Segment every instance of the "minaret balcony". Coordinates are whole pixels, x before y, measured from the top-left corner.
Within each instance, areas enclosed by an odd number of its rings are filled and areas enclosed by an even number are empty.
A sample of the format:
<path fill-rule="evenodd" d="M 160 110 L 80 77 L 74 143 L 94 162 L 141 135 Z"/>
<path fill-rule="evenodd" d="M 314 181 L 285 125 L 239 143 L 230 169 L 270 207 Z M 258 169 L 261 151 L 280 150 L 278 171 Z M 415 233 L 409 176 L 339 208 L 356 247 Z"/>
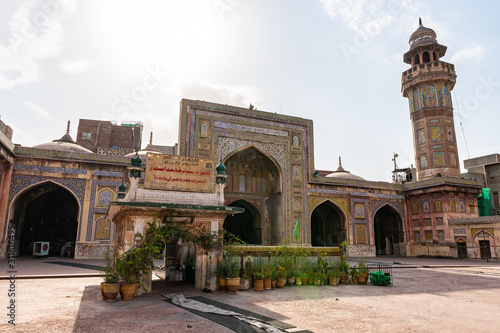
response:
<path fill-rule="evenodd" d="M 402 86 L 403 90 L 418 83 L 422 81 L 443 79 L 448 80 L 455 82 L 456 78 L 455 69 L 453 64 L 447 63 L 439 60 L 437 61 L 419 64 L 416 65 L 402 73 Z"/>

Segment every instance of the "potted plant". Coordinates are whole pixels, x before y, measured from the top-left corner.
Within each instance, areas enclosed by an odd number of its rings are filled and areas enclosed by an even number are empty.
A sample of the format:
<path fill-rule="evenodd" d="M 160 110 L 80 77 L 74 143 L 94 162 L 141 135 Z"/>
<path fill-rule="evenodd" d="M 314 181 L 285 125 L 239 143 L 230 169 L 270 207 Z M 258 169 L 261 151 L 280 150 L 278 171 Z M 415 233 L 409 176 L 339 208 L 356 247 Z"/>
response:
<path fill-rule="evenodd" d="M 248 290 L 250 287 L 250 283 L 252 275 L 253 269 L 253 260 L 251 256 L 249 256 L 245 259 L 243 275 L 240 279 L 240 285 L 239 290 Z"/>
<path fill-rule="evenodd" d="M 318 253 L 317 264 L 317 271 L 320 273 L 321 277 L 321 285 L 325 285 L 328 281 L 328 262 L 326 256 L 327 255 L 326 251 L 321 251 Z"/>
<path fill-rule="evenodd" d="M 266 290 L 270 290 L 272 287 L 272 283 L 271 285 L 274 269 L 274 268 L 270 262 L 269 262 L 264 266 L 263 270 L 264 278 L 264 289 Z"/>
<path fill-rule="evenodd" d="M 285 285 L 286 280 L 286 276 L 287 272 L 283 266 L 279 266 L 277 272 L 276 270 L 277 280 L 277 287 L 279 288 L 283 288 Z"/>
<path fill-rule="evenodd" d="M 359 284 L 359 272 L 357 267 L 356 265 L 352 267 L 351 266 L 350 273 L 352 279 L 352 283 L 355 284 Z"/>
<path fill-rule="evenodd" d="M 239 288 L 240 282 L 239 272 L 240 268 L 240 263 L 238 258 L 232 257 L 228 257 L 227 259 L 226 257 L 227 265 L 227 278 L 226 276 L 227 283 L 227 287 L 228 293 L 233 294 L 235 294 Z"/>
<path fill-rule="evenodd" d="M 313 277 L 314 275 L 314 285 L 317 286 L 321 286 L 323 278 L 323 273 L 316 271 L 318 272 L 314 272 Z"/>
<path fill-rule="evenodd" d="M 359 258 L 358 262 L 359 276 L 359 283 L 362 284 L 367 284 L 368 280 L 368 268 L 366 264 L 366 259 L 364 258 Z"/>
<path fill-rule="evenodd" d="M 263 258 L 260 257 L 255 259 L 253 262 L 253 269 L 252 273 L 254 280 L 254 290 L 257 291 L 263 291 L 264 289 L 264 272 L 263 274 L 264 265 Z"/>
<path fill-rule="evenodd" d="M 262 272 L 258 271 L 257 271 L 253 273 L 254 279 L 254 290 L 257 291 L 263 291 L 264 289 L 264 275 Z"/>
<path fill-rule="evenodd" d="M 367 284 L 368 278 L 368 268 L 366 264 L 366 259 L 364 258 L 359 258 L 358 262 L 359 276 L 359 284 Z"/>
<path fill-rule="evenodd" d="M 216 275 L 219 280 L 220 288 L 221 292 L 226 292 L 228 291 L 227 286 L 227 277 L 228 265 L 227 261 L 223 260 L 217 266 L 215 273 Z"/>
<path fill-rule="evenodd" d="M 296 273 L 296 271 L 294 270 L 288 270 L 287 272 L 286 270 L 287 285 L 291 286 L 295 285 Z"/>
<path fill-rule="evenodd" d="M 138 258 L 133 251 L 128 251 L 121 255 L 116 262 L 116 269 L 120 277 L 120 292 L 122 300 L 127 301 L 133 299 L 134 294 L 135 294 L 140 277 L 140 268 L 141 264 L 138 259 Z"/>
<path fill-rule="evenodd" d="M 102 273 L 103 282 L 101 282 L 101 291 L 104 301 L 115 301 L 119 291 L 119 277 L 114 265 L 114 260 L 116 257 L 116 251 L 111 249 L 111 247 L 108 247 L 105 253 L 105 266 L 101 267 Z"/>
<path fill-rule="evenodd" d="M 332 285 L 338 285 L 339 281 L 339 273 L 338 268 L 336 265 L 329 271 L 328 275 L 329 279 L 329 284 Z"/>

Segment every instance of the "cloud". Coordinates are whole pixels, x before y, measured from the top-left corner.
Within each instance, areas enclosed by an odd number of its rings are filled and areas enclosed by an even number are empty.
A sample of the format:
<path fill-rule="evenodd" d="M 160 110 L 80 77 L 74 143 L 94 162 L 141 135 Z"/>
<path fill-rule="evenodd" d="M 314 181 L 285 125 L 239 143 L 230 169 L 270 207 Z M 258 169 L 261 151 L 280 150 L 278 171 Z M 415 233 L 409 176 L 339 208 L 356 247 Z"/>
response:
<path fill-rule="evenodd" d="M 34 103 L 23 100 L 22 102 L 24 106 L 25 106 L 32 111 L 40 115 L 45 118 L 50 119 L 51 117 L 50 113 L 47 111 L 42 107 Z"/>
<path fill-rule="evenodd" d="M 51 58 L 60 54 L 64 47 L 65 34 L 63 23 L 76 8 L 76 0 L 61 0 L 41 1 L 25 0 L 20 4 L 7 22 L 9 30 L 8 42 L 6 46 L 0 44 L 0 90 L 7 90 L 21 84 L 26 84 L 37 81 L 42 72 L 38 63 L 42 59 Z"/>
<path fill-rule="evenodd" d="M 451 63 L 457 63 L 464 62 L 469 60 L 473 60 L 477 62 L 481 59 L 486 50 L 483 46 L 477 45 L 474 46 L 469 48 L 463 49 L 454 54 L 450 60 Z"/>
<path fill-rule="evenodd" d="M 379 35 L 383 29 L 392 23 L 395 19 L 399 19 L 403 11 L 408 10 L 413 13 L 416 9 L 407 1 L 402 1 L 364 0 L 319 0 L 328 14 L 331 18 L 339 19 L 346 24 L 347 27 L 355 32 L 366 36 L 373 37 Z"/>
<path fill-rule="evenodd" d="M 182 81 L 180 87 L 180 92 L 181 98 L 184 98 L 200 100 L 205 100 L 217 103 L 246 107 L 250 105 L 250 103 L 258 107 L 258 103 L 261 101 L 259 88 L 248 86 L 234 86 L 214 85 L 208 82 L 204 81 L 190 80 L 192 81 Z"/>
<path fill-rule="evenodd" d="M 81 59 L 79 60 L 66 60 L 60 63 L 60 66 L 61 70 L 68 74 L 75 74 L 84 72 L 88 70 L 91 66 L 89 62 L 85 60 Z"/>

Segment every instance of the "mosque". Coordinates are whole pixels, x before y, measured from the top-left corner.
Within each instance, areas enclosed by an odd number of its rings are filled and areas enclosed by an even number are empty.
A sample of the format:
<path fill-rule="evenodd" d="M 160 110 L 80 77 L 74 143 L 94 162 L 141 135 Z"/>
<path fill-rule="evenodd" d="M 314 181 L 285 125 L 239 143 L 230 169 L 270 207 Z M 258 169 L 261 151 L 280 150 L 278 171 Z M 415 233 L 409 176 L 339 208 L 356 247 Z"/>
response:
<path fill-rule="evenodd" d="M 246 243 L 258 246 L 278 245 L 286 241 L 312 247 L 337 248 L 343 240 L 349 241 L 349 256 L 403 255 L 481 258 L 487 246 L 490 257 L 498 258 L 500 251 L 496 245 L 500 240 L 500 217 L 478 215 L 477 197 L 485 183 L 475 178 L 461 176 L 450 92 L 456 83 L 455 65 L 443 61 L 447 48 L 437 42 L 436 32 L 420 23 L 419 27 L 410 37 L 410 47 L 402 59 L 411 67 L 402 74 L 402 94 L 408 101 L 413 133 L 416 168 L 393 182 L 370 181 L 347 171 L 341 160 L 336 171 L 317 170 L 314 165 L 313 120 L 257 110 L 252 105 L 248 108 L 184 99 L 180 103 L 179 136 L 176 146 L 156 146 L 151 142 L 136 154 L 141 145 L 142 123 L 117 123 L 81 119 L 76 142 L 71 138 L 69 126 L 61 138 L 48 143 L 27 147 L 11 144 L 12 132 L 4 123 L 1 132 L 0 204 L 1 256 L 13 245 L 18 255 L 32 255 L 34 242 L 49 241 L 52 255 L 58 255 L 64 243 L 74 242 L 74 258 L 101 258 L 105 249 L 118 239 L 132 241 L 127 232 L 136 230 L 137 225 L 119 224 L 138 212 L 138 206 L 157 207 L 182 203 L 181 209 L 205 221 L 217 221 L 220 226 L 240 236 Z M 221 187 L 216 177 L 211 179 L 205 194 L 171 189 L 160 195 L 147 183 L 148 161 L 155 155 L 169 161 L 176 158 L 203 163 L 212 173 L 221 172 L 214 167 L 223 165 L 225 185 Z M 137 163 L 137 155 L 143 163 L 135 168 L 145 171 L 138 180 L 130 178 L 132 157 Z M 118 198 L 121 182 L 130 191 L 125 198 Z M 299 240 L 294 239 L 293 230 L 298 223 L 300 227 Z M 10 241 L 9 230 L 15 230 L 14 245 Z"/>

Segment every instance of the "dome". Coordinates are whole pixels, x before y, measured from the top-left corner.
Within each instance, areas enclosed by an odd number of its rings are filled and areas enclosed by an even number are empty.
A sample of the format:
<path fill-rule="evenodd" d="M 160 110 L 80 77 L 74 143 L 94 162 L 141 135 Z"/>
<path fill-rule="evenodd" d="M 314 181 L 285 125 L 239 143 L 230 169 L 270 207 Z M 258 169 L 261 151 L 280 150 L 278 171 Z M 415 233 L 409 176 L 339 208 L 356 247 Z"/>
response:
<path fill-rule="evenodd" d="M 33 148 L 59 151 L 71 152 L 80 153 L 93 153 L 92 151 L 75 143 L 65 142 L 61 142 L 59 141 L 57 142 L 54 141 L 52 142 L 45 143 L 34 146 L 33 147 Z"/>
<path fill-rule="evenodd" d="M 162 154 L 158 150 L 146 147 L 146 148 L 143 149 L 137 152 L 130 153 L 124 156 L 126 158 L 134 158 L 138 155 L 142 161 L 146 161 L 147 159 L 147 155 L 148 153 L 157 154 Z"/>
<path fill-rule="evenodd" d="M 339 157 L 339 166 L 336 171 L 325 176 L 325 177 L 330 178 L 348 179 L 359 180 L 365 180 L 364 178 L 357 175 L 353 174 L 348 171 L 344 170 L 344 169 L 341 164 L 341 157 Z"/>
<path fill-rule="evenodd" d="M 325 176 L 328 178 L 333 178 L 346 179 L 361 180 L 365 180 L 363 177 L 353 174 L 347 171 L 343 171 L 345 172 L 334 172 Z"/>
<path fill-rule="evenodd" d="M 421 18 L 419 18 L 419 26 L 411 35 L 409 39 L 410 48 L 417 47 L 415 46 L 419 45 L 437 44 L 437 36 L 434 30 L 423 26 Z"/>
<path fill-rule="evenodd" d="M 216 168 L 216 171 L 217 175 L 225 175 L 226 168 L 223 164 L 222 161 L 222 157 L 220 163 Z"/>
<path fill-rule="evenodd" d="M 53 140 L 52 142 L 45 143 L 33 146 L 33 148 L 50 150 L 70 152 L 77 153 L 93 153 L 92 151 L 86 148 L 81 146 L 74 142 L 69 133 L 70 129 L 70 121 L 68 121 L 67 129 L 66 133 L 61 138 L 57 140 Z"/>

